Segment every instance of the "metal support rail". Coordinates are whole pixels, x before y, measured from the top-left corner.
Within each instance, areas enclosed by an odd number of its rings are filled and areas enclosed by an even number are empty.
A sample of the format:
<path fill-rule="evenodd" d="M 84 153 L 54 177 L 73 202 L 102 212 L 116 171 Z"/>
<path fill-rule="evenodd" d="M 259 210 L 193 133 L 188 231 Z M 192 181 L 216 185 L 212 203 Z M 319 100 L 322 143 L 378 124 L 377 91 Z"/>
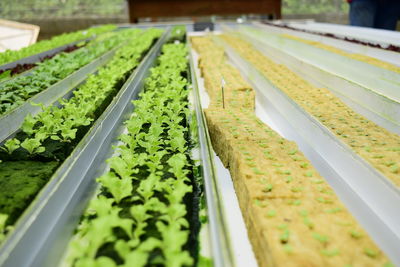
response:
<path fill-rule="evenodd" d="M 250 82 L 255 89 L 257 98 L 284 136 L 296 142 L 302 151 L 318 170 L 327 180 L 341 200 L 380 247 L 391 259 L 395 265 L 400 265 L 400 255 L 398 251 L 400 244 L 400 214 L 398 206 L 400 202 L 400 190 L 384 176 L 342 142 L 327 128 L 298 105 L 284 93 L 267 80 L 255 67 L 239 55 L 221 39 L 216 37 L 220 44 L 224 46 L 228 56 Z"/>
<path fill-rule="evenodd" d="M 220 202 L 221 197 L 219 196 L 220 192 L 216 178 L 215 169 L 213 159 L 212 147 L 204 114 L 202 109 L 195 71 L 194 60 L 192 54 L 189 52 L 191 79 L 193 88 L 194 104 L 198 129 L 199 148 L 200 150 L 202 170 L 204 185 L 204 189 L 206 200 L 210 235 L 211 251 L 213 258 L 213 266 L 217 267 L 234 266 L 231 248 L 226 227 L 224 222 L 223 209 Z M 189 40 L 187 41 L 190 51 L 192 49 Z"/>
<path fill-rule="evenodd" d="M 51 105 L 76 87 L 89 76 L 87 75 L 94 73 L 100 67 L 107 63 L 113 56 L 115 52 L 120 46 L 117 46 L 111 50 L 95 59 L 95 60 L 79 69 L 63 79 L 27 100 L 24 104 L 0 116 L 0 138 L 0 143 L 2 141 L 17 131 L 28 114 L 34 115 L 41 111 L 41 107 L 32 105 L 31 102 L 36 103 L 41 103 L 46 106 Z"/>
<path fill-rule="evenodd" d="M 315 41 L 348 51 L 352 53 L 356 53 L 365 55 L 376 58 L 380 60 L 388 62 L 395 65 L 400 66 L 400 53 L 395 52 L 367 46 L 356 43 L 349 42 L 344 40 L 332 38 L 305 32 L 270 25 L 258 22 L 253 22 L 254 27 L 258 28 L 270 33 L 285 34 L 289 34 L 295 36 L 305 39 Z"/>
<path fill-rule="evenodd" d="M 399 74 L 384 70 L 364 63 L 346 59 L 346 61 L 338 64 L 344 57 L 327 52 L 298 42 L 293 44 L 291 40 L 284 40 L 284 42 L 288 41 L 287 45 L 278 44 L 274 41 L 270 41 L 260 35 L 254 34 L 244 30 L 239 30 L 240 36 L 252 44 L 261 52 L 275 61 L 287 66 L 292 70 L 300 74 L 302 77 L 318 86 L 326 87 L 337 95 L 347 104 L 371 120 L 383 127 L 400 135 L 400 95 L 399 90 L 400 78 Z M 346 73 L 348 69 L 352 69 L 350 73 Z M 354 72 L 359 73 L 353 77 Z M 378 75 L 374 72 L 379 70 Z"/>
<path fill-rule="evenodd" d="M 267 34 L 263 31 L 252 27 L 239 27 L 240 32 L 264 44 L 281 50 L 294 57 L 300 58 L 304 61 L 349 80 L 357 83 L 376 92 L 394 100 L 400 102 L 400 94 L 398 88 L 400 81 L 400 74 L 363 62 L 308 45 L 304 43 L 279 36 L 275 34 Z"/>
<path fill-rule="evenodd" d="M 86 42 L 89 41 L 95 37 L 91 37 L 70 43 L 69 43 L 62 46 L 51 49 L 28 57 L 23 58 L 13 62 L 7 63 L 3 65 L 0 66 L 0 70 L 7 70 L 12 69 L 18 65 L 29 64 L 40 62 L 40 61 L 49 56 L 52 56 L 72 46 L 82 42 Z"/>
<path fill-rule="evenodd" d="M 89 199 L 92 195 L 96 184 L 94 178 L 105 169 L 104 161 L 109 155 L 109 148 L 120 132 L 122 122 L 126 120 L 133 109 L 131 100 L 136 98 L 144 83 L 144 79 L 147 75 L 169 33 L 168 29 L 150 50 L 110 104 L 86 134 L 69 157 L 65 160 L 18 221 L 14 230 L 0 248 L 0 266 L 5 267 L 25 266 L 52 267 L 57 265 L 72 234 Z"/>
<path fill-rule="evenodd" d="M 345 38 L 353 39 L 363 41 L 374 44 L 379 44 L 384 47 L 391 45 L 400 46 L 400 35 L 398 32 L 364 27 L 358 27 L 347 25 L 334 24 L 314 22 L 309 21 L 305 23 L 289 22 L 288 25 L 292 27 L 300 29 L 309 30 L 322 33 L 329 33 L 340 37 Z"/>

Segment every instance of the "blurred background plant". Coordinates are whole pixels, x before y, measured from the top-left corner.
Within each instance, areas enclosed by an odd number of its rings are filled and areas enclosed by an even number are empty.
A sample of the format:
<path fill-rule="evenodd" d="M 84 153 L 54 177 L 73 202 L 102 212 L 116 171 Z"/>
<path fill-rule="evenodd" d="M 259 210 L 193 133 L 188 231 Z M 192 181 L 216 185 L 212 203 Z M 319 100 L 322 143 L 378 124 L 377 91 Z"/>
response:
<path fill-rule="evenodd" d="M 126 0 L 0 0 L 0 17 L 13 20 L 22 20 L 42 18 L 73 17 L 128 17 Z M 346 1 L 342 0 L 283 0 L 282 5 L 282 15 L 323 14 L 343 14 L 348 12 L 348 5 Z"/>
<path fill-rule="evenodd" d="M 349 7 L 347 2 L 343 0 L 283 0 L 282 7 L 282 12 L 284 15 L 307 14 L 337 14 L 348 13 Z"/>
<path fill-rule="evenodd" d="M 39 39 L 46 39 L 58 34 L 65 32 L 70 32 L 89 27 L 93 25 L 111 23 L 129 23 L 127 0 L 0 0 L 0 18 L 23 22 L 40 26 L 40 30 Z M 348 3 L 344 0 L 282 0 L 282 19 L 313 19 L 317 21 L 344 24 L 348 23 Z M 253 15 L 248 18 L 259 19 L 266 16 Z M 236 19 L 238 16 L 225 16 L 220 18 Z M 140 21 L 151 21 L 149 17 Z M 190 17 L 180 19 L 190 20 Z"/>
<path fill-rule="evenodd" d="M 0 0 L 0 17 L 2 18 L 14 20 L 22 20 L 42 18 L 73 17 L 116 17 L 127 16 L 126 9 L 126 0 L 16 0 Z"/>

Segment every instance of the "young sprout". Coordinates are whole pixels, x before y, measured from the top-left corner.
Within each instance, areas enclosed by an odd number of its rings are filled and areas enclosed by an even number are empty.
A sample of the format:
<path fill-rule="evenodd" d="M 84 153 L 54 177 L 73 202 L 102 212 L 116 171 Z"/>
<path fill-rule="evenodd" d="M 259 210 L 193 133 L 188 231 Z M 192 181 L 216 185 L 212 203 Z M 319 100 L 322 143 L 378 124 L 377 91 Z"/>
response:
<path fill-rule="evenodd" d="M 313 238 L 319 241 L 324 244 L 328 242 L 329 238 L 327 236 L 319 234 L 320 233 L 313 232 L 315 233 L 312 233 Z"/>
<path fill-rule="evenodd" d="M 41 153 L 45 151 L 45 147 L 41 146 L 41 142 L 39 140 L 35 139 L 31 139 L 27 138 L 21 143 L 21 147 L 22 147 L 28 151 L 30 155 L 34 154 Z"/>
<path fill-rule="evenodd" d="M 351 230 L 350 233 L 351 237 L 356 238 L 354 239 L 358 239 L 362 237 L 363 236 L 362 233 L 359 232 L 355 230 Z"/>
<path fill-rule="evenodd" d="M 376 258 L 378 256 L 378 252 L 370 248 L 365 248 L 364 251 L 364 253 L 368 256 L 372 258 Z"/>
<path fill-rule="evenodd" d="M 12 154 L 14 151 L 20 147 L 20 141 L 18 139 L 14 138 L 7 140 L 4 145 L 5 146 L 0 148 L 2 149 L 8 153 L 8 154 Z"/>
<path fill-rule="evenodd" d="M 308 171 L 303 175 L 307 177 L 312 177 L 313 176 L 313 172 L 312 171 Z"/>
<path fill-rule="evenodd" d="M 280 239 L 281 243 L 287 243 L 289 240 L 290 235 L 290 231 L 287 229 L 286 228 L 280 236 Z"/>
<path fill-rule="evenodd" d="M 275 210 L 269 210 L 266 215 L 266 216 L 270 218 L 275 217 L 277 213 L 276 212 Z"/>
<path fill-rule="evenodd" d="M 329 249 L 323 249 L 325 250 L 321 250 L 321 254 L 325 256 L 331 257 L 336 256 L 340 254 L 340 251 L 337 249 L 327 250 Z"/>

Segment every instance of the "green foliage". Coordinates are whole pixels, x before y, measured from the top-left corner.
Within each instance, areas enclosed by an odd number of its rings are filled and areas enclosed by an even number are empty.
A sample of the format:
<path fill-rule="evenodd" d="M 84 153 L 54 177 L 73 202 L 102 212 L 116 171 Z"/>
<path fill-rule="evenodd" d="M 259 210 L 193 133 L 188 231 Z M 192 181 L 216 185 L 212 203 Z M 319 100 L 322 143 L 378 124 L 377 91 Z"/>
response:
<path fill-rule="evenodd" d="M 169 165 L 171 167 L 170 171 L 175 174 L 174 175 L 183 179 L 184 178 L 186 173 L 183 169 L 183 167 L 187 164 L 187 160 L 185 155 L 180 153 L 176 153 L 178 154 L 175 154 L 167 161 Z M 186 140 L 184 144 L 185 146 L 186 144 Z"/>
<path fill-rule="evenodd" d="M 22 161 L 15 162 L 9 161 L 5 161 L 0 164 L 0 214 L 6 214 L 8 217 L 6 225 L 10 225 L 13 224 L 19 216 L 31 202 L 39 190 L 44 186 L 54 170 L 59 164 L 58 162 L 44 162 Z M 1 221 L 0 223 L 0 230 L 1 228 Z M 1 229 L 0 231 L 0 237 L 1 235 Z"/>
<path fill-rule="evenodd" d="M 282 15 L 289 14 L 330 14 L 347 13 L 349 8 L 347 2 L 343 0 L 333 0 L 335 1 L 329 0 L 283 0 L 282 5 Z"/>
<path fill-rule="evenodd" d="M 118 92 L 124 82 L 139 63 L 142 58 L 162 32 L 161 30 L 148 30 L 144 32 L 140 30 L 128 30 L 119 33 L 126 37 L 120 40 L 125 41 L 129 40 L 126 45 L 121 47 L 110 61 L 95 74 L 89 76 L 87 82 L 77 89 L 72 97 L 67 100 L 60 100 L 61 106 L 45 107 L 40 104 L 34 104 L 42 107 L 42 111 L 33 117 L 28 114 L 22 126 L 22 132 L 17 135 L 17 139 L 9 139 L 1 149 L 2 157 L 8 154 L 15 154 L 19 157 L 21 153 L 40 154 L 28 158 L 41 159 L 50 150 L 65 143 L 75 141 L 78 130 L 88 130 L 87 126 L 99 116 L 94 114 L 95 111 L 100 112 L 99 106 L 110 103 L 104 100 Z M 13 224 L 30 203 L 52 175 L 55 169 L 60 163 L 56 161 L 47 162 L 33 161 L 20 161 L 4 161 L 0 165 L 0 213 L 9 215 L 7 224 Z M 104 235 L 94 235 L 94 245 L 90 248 L 95 252 L 98 248 L 96 244 L 100 245 L 108 241 L 113 228 L 122 229 L 130 238 L 133 234 L 131 230 L 133 222 L 119 218 L 119 210 L 111 209 L 111 203 L 123 201 L 125 197 L 130 195 L 132 190 L 132 184 L 115 175 L 100 178 L 107 193 L 113 196 L 112 201 L 99 197 L 98 202 L 91 205 L 90 210 L 102 215 L 102 219 L 96 222 L 93 229 L 104 230 Z M 92 260 L 89 264 L 105 264 L 109 262 L 106 258 Z M 119 170 L 126 165 L 113 164 L 115 170 Z M 77 142 L 65 146 L 70 150 Z M 47 160 L 57 158 L 54 154 L 47 158 Z M 79 250 L 79 244 L 75 247 Z"/>
<path fill-rule="evenodd" d="M 24 103 L 28 99 L 46 89 L 92 61 L 96 58 L 118 45 L 121 41 L 126 40 L 127 35 L 123 33 L 113 33 L 106 40 L 100 41 L 96 39 L 92 41 L 86 46 L 71 53 L 61 53 L 49 60 L 37 64 L 39 66 L 33 70 L 30 75 L 24 76 L 19 76 L 11 80 L 0 84 L 0 115 L 4 114 L 16 108 Z"/>
<path fill-rule="evenodd" d="M 186 34 L 186 26 L 182 25 L 176 25 L 178 26 L 174 26 L 171 30 L 170 36 L 169 38 L 169 42 L 185 42 Z"/>
<path fill-rule="evenodd" d="M 20 142 L 18 139 L 12 138 L 14 139 L 10 139 L 5 142 L 4 147 L 0 147 L 0 148 L 4 150 L 8 153 L 11 154 L 18 148 L 19 148 Z"/>
<path fill-rule="evenodd" d="M 117 147 L 117 155 L 109 159 L 110 171 L 97 180 L 101 185 L 101 191 L 92 201 L 71 244 L 67 259 L 69 265 L 82 266 L 87 263 L 94 264 L 98 259 L 117 254 L 118 258 L 107 258 L 111 267 L 119 262 L 119 266 L 146 266 L 153 265 L 175 267 L 194 265 L 194 260 L 184 247 L 188 241 L 189 231 L 189 223 L 186 218 L 187 210 L 184 200 L 192 190 L 188 176 L 193 167 L 188 159 L 188 141 L 184 134 L 188 132 L 187 117 L 188 112 L 187 101 L 187 80 L 182 76 L 187 70 L 187 52 L 185 44 L 165 44 L 156 67 L 152 69 L 139 100 L 134 101 L 135 112 L 126 123 L 128 133 L 122 135 L 118 138 L 123 144 Z M 111 214 L 119 214 L 110 223 L 99 225 Z M 117 225 L 118 220 L 125 221 L 126 225 Z M 107 244 L 107 252 L 102 248 Z M 102 202 L 106 208 L 100 208 Z"/>
<path fill-rule="evenodd" d="M 62 17 L 108 16 L 120 16 L 124 14 L 125 4 L 125 0 L 64 0 L 60 1 L 48 0 L 21 0 L 17 1 L 7 0 L 2 0 L 0 3 L 0 17 L 16 20 L 17 19 L 26 19 L 42 17 L 44 18 L 51 17 L 57 18 Z"/>
<path fill-rule="evenodd" d="M 0 74 L 0 82 L 1 82 L 10 78 L 11 76 L 11 70 L 7 70 Z M 1 57 L 1 53 L 0 55 Z"/>
<path fill-rule="evenodd" d="M 83 30 L 75 32 L 62 34 L 54 37 L 49 40 L 44 40 L 23 48 L 19 50 L 7 50 L 0 53 L 0 65 L 6 64 L 23 58 L 49 50 L 77 41 L 96 35 L 106 32 L 109 32 L 117 27 L 114 25 L 103 25 L 105 26 L 96 27 Z M 6 72 L 1 75 L 7 76 Z M 0 80 L 2 78 L 0 75 Z"/>
<path fill-rule="evenodd" d="M 97 179 L 97 182 L 101 183 L 113 196 L 116 202 L 119 203 L 123 198 L 128 196 L 131 195 L 132 188 L 132 184 L 130 180 L 126 179 L 121 179 L 118 177 L 112 172 L 109 172 Z"/>
<path fill-rule="evenodd" d="M 0 242 L 5 238 L 6 224 L 7 218 L 8 220 L 8 215 L 6 214 L 0 214 Z"/>
<path fill-rule="evenodd" d="M 161 30 L 148 30 L 141 35 L 141 30 L 134 29 L 125 31 L 119 34 L 123 36 L 122 41 L 130 39 L 130 44 L 119 49 L 109 63 L 105 66 L 99 69 L 97 74 L 90 75 L 85 83 L 73 92 L 73 97 L 67 100 L 60 100 L 61 106 L 56 106 L 42 107 L 43 110 L 33 118 L 29 114 L 25 119 L 21 129 L 29 136 L 23 142 L 21 146 L 29 151 L 29 153 L 40 153 L 44 151 L 40 146 L 48 137 L 53 140 L 58 140 L 62 142 L 70 142 L 75 140 L 77 130 L 81 127 L 89 125 L 94 119 L 96 109 L 111 95 L 116 91 L 115 87 L 121 79 L 138 65 L 142 55 L 152 44 L 154 39 L 161 35 Z M 117 44 L 122 38 L 118 38 L 112 42 Z"/>
<path fill-rule="evenodd" d="M 40 153 L 44 152 L 45 149 L 41 144 L 40 140 L 39 140 L 35 138 L 33 139 L 26 139 L 21 143 L 21 147 L 25 149 L 30 153 L 28 154 Z"/>

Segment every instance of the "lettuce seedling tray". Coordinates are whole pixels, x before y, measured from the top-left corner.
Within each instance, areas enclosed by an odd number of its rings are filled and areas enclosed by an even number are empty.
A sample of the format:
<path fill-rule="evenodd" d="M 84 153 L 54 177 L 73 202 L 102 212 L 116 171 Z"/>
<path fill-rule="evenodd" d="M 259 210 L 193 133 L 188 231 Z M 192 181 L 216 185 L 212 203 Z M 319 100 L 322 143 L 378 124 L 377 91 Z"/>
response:
<path fill-rule="evenodd" d="M 120 46 L 118 46 L 97 58 L 93 61 L 63 79 L 27 100 L 24 104 L 0 116 L 0 134 L 0 142 L 8 137 L 18 130 L 25 118 L 29 114 L 34 115 L 40 111 L 42 107 L 35 105 L 30 104 L 32 103 L 41 103 L 45 106 L 51 105 L 59 99 L 70 92 L 81 83 L 85 80 L 88 75 L 93 73 L 100 67 L 107 63 L 113 56 L 115 52 Z"/>
<path fill-rule="evenodd" d="M 117 136 L 124 132 L 125 126 L 121 123 L 127 120 L 134 109 L 130 101 L 138 98 L 138 94 L 144 86 L 145 78 L 149 75 L 151 67 L 155 65 L 162 46 L 167 39 L 169 35 L 168 29 L 164 34 L 150 50 L 110 104 L 86 134 L 71 154 L 62 164 L 31 205 L 20 218 L 15 226 L 15 230 L 9 235 L 0 248 L 0 266 L 57 266 L 74 231 L 88 202 L 92 197 L 97 188 L 94 178 L 99 177 L 109 168 L 105 161 L 115 151 L 110 147 L 117 144 Z M 192 136 L 199 144 L 193 148 L 192 154 L 203 180 L 206 200 L 205 209 L 207 216 L 207 223 L 202 222 L 202 229 L 199 237 L 201 244 L 201 261 L 206 262 L 212 261 L 214 266 L 232 266 L 229 244 L 229 240 L 226 235 L 224 226 L 221 221 L 221 207 L 219 201 L 219 192 L 215 184 L 213 161 L 213 156 L 200 102 L 196 79 L 193 68 L 193 61 L 190 57 L 190 68 L 189 79 L 193 86 L 189 95 L 189 102 Z"/>
<path fill-rule="evenodd" d="M 276 61 L 284 64 L 305 78 L 323 87 L 327 87 L 354 109 L 378 124 L 395 133 L 400 134 L 400 94 L 398 89 L 400 82 L 400 74 L 376 67 L 366 63 L 358 61 L 320 49 L 292 40 L 284 38 L 272 33 L 249 27 L 239 27 L 240 36 L 253 44 L 259 51 L 272 58 Z"/>
<path fill-rule="evenodd" d="M 32 71 L 34 71 L 37 66 L 35 66 L 22 72 L 18 73 L 6 78 L 0 80 L 0 86 L 3 83 L 12 81 L 13 80 L 19 77 L 24 76 L 30 75 Z"/>
<path fill-rule="evenodd" d="M 5 64 L 0 66 L 0 71 L 4 71 L 15 68 L 16 66 L 20 65 L 37 63 L 46 58 L 49 57 L 53 56 L 58 53 L 63 51 L 68 48 L 76 45 L 83 42 L 87 42 L 93 39 L 95 37 L 93 36 L 91 37 L 66 44 L 34 55 L 20 59 L 16 61 Z"/>
<path fill-rule="evenodd" d="M 202 155 L 208 156 L 204 150 L 204 148 L 208 148 L 198 143 L 200 136 L 204 136 L 204 132 L 201 131 L 203 130 L 202 123 L 204 122 L 198 122 L 196 114 L 199 114 L 196 107 L 198 107 L 197 103 L 197 99 L 195 95 L 194 89 L 190 86 L 188 88 L 188 94 L 189 92 L 188 99 L 189 105 L 187 108 L 188 113 L 186 113 L 187 122 L 185 123 L 190 130 L 191 134 L 186 137 L 192 140 L 189 150 L 190 158 L 194 161 L 190 164 L 192 164 L 195 171 L 191 174 L 187 174 L 187 178 L 193 175 L 192 179 L 193 183 L 193 193 L 195 195 L 199 193 L 198 189 L 194 189 L 197 187 L 194 184 L 197 180 L 197 186 L 202 186 L 202 182 L 198 180 L 203 180 L 210 173 L 210 169 L 202 163 L 204 162 Z M 153 108 L 151 104 L 144 106 L 142 102 L 149 102 L 148 96 L 155 92 L 151 84 L 154 84 L 152 79 L 156 79 L 160 77 L 156 75 L 154 76 L 152 75 L 145 79 L 146 83 L 146 91 L 143 92 L 140 99 L 136 102 L 137 106 L 133 111 L 135 112 L 135 115 L 130 116 L 130 118 L 123 123 L 127 126 L 123 131 L 124 135 L 121 136 L 118 148 L 114 147 L 113 158 L 109 158 L 108 162 L 114 167 L 112 168 L 115 172 L 116 168 L 115 161 L 110 159 L 120 159 L 125 157 L 121 147 L 127 148 L 126 145 L 131 143 L 133 147 L 135 142 L 130 143 L 126 138 L 131 138 L 125 134 L 134 132 L 136 128 L 133 126 L 138 124 L 141 125 L 140 118 L 141 118 L 145 121 L 152 121 L 149 119 L 150 115 L 145 116 L 145 107 L 149 107 Z M 202 220 L 198 222 L 201 226 L 199 240 L 200 246 L 199 257 L 199 261 L 202 262 L 206 261 L 209 262 L 210 260 L 210 253 L 212 258 L 214 265 L 219 266 L 227 266 L 225 265 L 217 265 L 222 262 L 218 259 L 221 251 L 218 247 L 211 246 L 213 250 L 212 254 L 209 250 L 210 246 L 207 240 L 213 240 L 211 226 L 213 222 L 212 221 L 210 216 L 208 216 L 207 220 Z M 140 195 L 144 195 L 144 191 L 151 189 L 143 186 L 145 181 L 150 181 L 153 173 L 149 175 L 142 176 L 141 171 L 139 173 L 132 176 L 140 179 L 134 183 L 140 182 L 140 188 L 136 190 L 133 190 L 134 194 L 133 196 L 139 197 Z M 165 53 L 160 57 L 154 60 L 154 65 L 158 66 L 150 71 L 152 74 L 157 73 L 160 66 L 166 66 L 162 63 L 163 59 L 165 64 Z M 69 253 L 67 251 L 66 260 L 62 262 L 62 266 L 69 266 L 69 261 L 71 261 L 71 257 L 77 260 L 80 256 L 73 256 L 77 254 L 73 252 Z M 179 255 L 183 256 L 186 251 L 191 250 L 197 246 L 196 243 L 189 243 L 194 241 L 191 237 L 185 247 L 185 251 L 181 251 Z M 205 214 L 203 213 L 207 211 L 210 215 L 210 210 L 214 210 L 212 206 L 211 207 L 206 204 L 206 206 L 200 205 L 200 214 Z M 71 244 L 74 242 L 78 242 L 73 245 L 79 244 L 81 236 L 78 234 L 74 236 L 70 244 L 70 247 L 76 247 Z M 155 198 L 150 198 L 153 200 L 158 199 L 160 200 L 160 195 L 158 194 L 163 194 L 168 192 L 162 192 L 156 189 L 152 192 L 155 194 Z M 188 78 L 187 84 L 192 84 L 191 78 L 192 76 L 189 69 L 187 69 L 187 72 L 181 74 L 186 77 L 186 73 Z M 156 133 L 152 129 L 151 125 L 148 133 L 141 131 L 139 135 L 146 134 L 144 135 L 150 136 Z M 148 237 L 147 235 L 143 235 L 141 239 L 144 243 L 148 240 L 155 237 Z M 160 96 L 155 93 L 152 97 L 153 101 L 156 102 Z M 155 215 L 153 220 L 160 222 L 161 216 L 159 215 Z M 176 152 L 169 152 L 164 151 L 166 154 L 175 153 L 175 156 L 183 155 L 175 151 Z M 93 201 L 99 201 L 100 197 L 104 197 L 98 195 L 94 197 Z M 91 219 L 86 217 L 86 219 L 83 224 L 88 225 L 85 223 L 90 223 Z M 187 221 L 192 221 L 192 223 L 197 224 L 196 222 L 197 218 L 192 218 Z M 183 202 L 190 206 L 191 200 L 183 200 Z M 153 223 L 151 223 L 152 219 L 149 220 L 145 222 L 149 222 L 149 227 L 154 227 Z M 173 88 L 167 89 L 164 84 L 160 90 L 165 90 L 167 91 Z M 171 40 L 167 42 L 170 49 L 175 44 L 171 44 Z M 163 169 L 158 175 L 163 176 L 161 173 L 167 173 L 166 169 Z M 104 190 L 104 186 L 108 187 L 107 186 L 103 179 L 101 182 Z M 154 236 L 153 231 L 148 230 L 144 230 L 145 232 L 150 231 L 150 236 Z M 162 139 L 165 141 L 164 137 L 172 133 L 164 133 Z M 161 166 L 166 163 L 164 158 L 160 163 Z M 192 229 L 192 233 L 196 233 L 196 227 L 188 229 Z M 123 176 L 119 175 L 125 179 L 129 179 L 128 177 L 132 175 Z M 106 175 L 110 174 L 108 168 L 106 168 Z M 191 212 L 187 210 L 189 217 L 192 217 Z M 164 236 L 163 238 L 159 237 L 160 241 L 165 240 Z M 179 242 L 180 238 L 177 236 L 176 242 Z M 151 258 L 154 259 L 155 255 L 153 252 Z M 172 39 L 172 33 L 169 39 L 168 37 L 168 41 Z M 140 85 L 138 91 L 141 91 L 142 87 Z M 146 204 L 147 199 L 143 199 L 138 202 L 143 200 Z M 196 200 L 192 199 L 195 205 L 196 205 Z M 142 153 L 147 153 L 146 152 L 146 147 Z M 128 114 L 132 112 L 132 109 L 129 110 Z M 159 181 L 161 186 L 165 180 L 163 182 Z M 83 231 L 82 236 L 87 232 Z M 175 192 L 175 194 L 179 195 L 179 192 Z M 151 218 L 153 217 L 149 213 L 149 217 Z M 160 107 L 161 110 L 166 107 Z M 134 203 L 132 209 L 136 206 Z M 138 204 L 137 208 L 142 205 Z M 167 49 L 163 51 L 171 51 Z M 170 118 L 174 118 L 171 114 Z M 136 134 L 132 134 L 131 137 L 132 137 Z M 169 159 L 167 164 L 170 164 Z M 161 193 L 154 193 L 158 191 Z M 126 202 L 130 200 L 125 199 Z M 167 258 L 169 256 L 164 254 Z M 189 199 L 192 198 L 188 195 Z M 213 204 L 215 201 L 210 202 Z M 198 249 L 193 250 L 196 252 Z M 123 258 L 122 254 L 119 255 Z M 190 66 L 187 64 L 187 68 Z M 166 105 L 170 105 L 168 102 Z M 148 123 L 152 125 L 152 122 Z M 132 147 L 128 148 L 132 150 Z M 171 168 L 170 170 L 167 172 L 171 172 Z M 97 191 L 98 193 L 103 191 Z M 128 205 L 127 203 L 122 205 Z M 143 205 L 143 207 L 147 206 L 143 204 Z M 180 45 L 182 49 L 181 44 L 177 44 Z M 163 202 L 166 200 L 161 200 Z M 173 93 L 173 90 L 170 92 Z M 143 130 L 143 128 L 139 127 L 140 128 Z M 162 152 L 161 150 L 158 152 Z M 187 153 L 187 151 L 183 153 Z M 193 258 L 196 258 L 193 256 L 192 254 Z M 203 266 L 200 264 L 199 262 L 200 266 Z M 209 157 L 205 158 L 208 159 Z M 197 216 L 192 215 L 195 217 Z M 154 109 L 157 110 L 157 108 Z M 140 155 L 146 155 L 142 154 Z M 178 188 L 175 189 L 178 190 Z M 118 207 L 118 205 L 115 206 Z M 133 235 L 136 236 L 136 234 Z M 88 257 L 91 258 L 91 256 Z M 141 165 L 144 163 L 140 164 Z M 102 174 L 104 173 L 99 173 Z M 161 257 L 160 260 L 161 262 Z M 78 232 L 79 233 L 79 229 Z"/>
<path fill-rule="evenodd" d="M 125 119 L 128 111 L 132 109 L 130 100 L 136 98 L 145 77 L 153 63 L 168 32 L 164 33 L 153 46 L 119 91 L 112 101 L 75 148 L 72 153 L 60 166 L 24 213 L 15 224 L 15 228 L 7 237 L 0 248 L 0 266 L 54 266 L 61 256 L 70 236 L 78 221 L 88 199 L 94 191 L 94 178 L 105 166 L 101 164 L 105 160 L 111 144 L 117 135 L 120 123 Z M 82 73 L 82 78 L 88 73 Z M 112 53 L 106 57 L 111 58 Z M 92 65 L 91 70 L 96 69 Z"/>
<path fill-rule="evenodd" d="M 24 76 L 30 75 L 33 71 L 37 69 L 38 65 L 39 64 L 49 59 L 50 59 L 58 54 L 63 52 L 66 53 L 70 53 L 85 46 L 89 43 L 89 40 L 82 45 L 75 45 L 67 48 L 57 53 L 52 56 L 49 56 L 45 58 L 40 61 L 33 63 L 20 65 L 20 64 L 13 68 L 2 71 L 0 69 L 0 84 L 8 82 L 19 77 Z"/>
<path fill-rule="evenodd" d="M 285 137 L 296 142 L 303 152 L 334 189 L 340 198 L 376 242 L 387 254 L 395 264 L 400 264 L 400 255 L 398 251 L 400 244 L 400 214 L 398 210 L 398 204 L 400 200 L 400 191 L 395 185 L 342 142 L 327 128 L 319 122 L 268 80 L 251 64 L 240 56 L 222 40 L 216 37 L 220 44 L 224 45 L 226 53 L 231 60 L 240 70 L 254 87 L 256 91 L 256 98 L 260 108 L 268 115 L 263 119 Z"/>

